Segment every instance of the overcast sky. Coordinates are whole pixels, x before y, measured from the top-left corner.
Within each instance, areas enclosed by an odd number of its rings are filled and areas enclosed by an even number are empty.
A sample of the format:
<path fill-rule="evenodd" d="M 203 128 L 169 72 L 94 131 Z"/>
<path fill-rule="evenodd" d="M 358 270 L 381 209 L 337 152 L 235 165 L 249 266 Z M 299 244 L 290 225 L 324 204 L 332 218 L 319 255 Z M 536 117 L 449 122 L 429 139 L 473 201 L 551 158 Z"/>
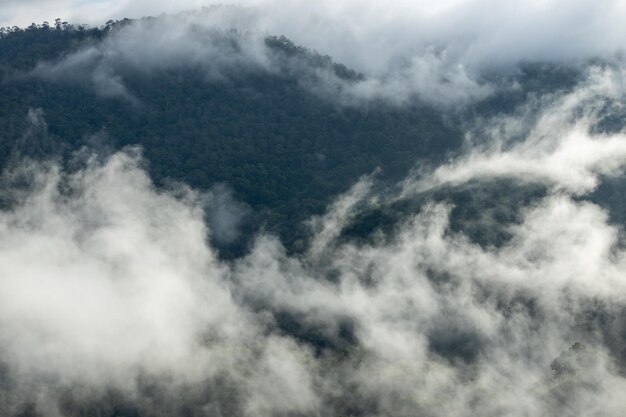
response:
<path fill-rule="evenodd" d="M 101 24 L 109 18 L 134 17 L 179 11 L 188 8 L 197 8 L 208 2 L 204 1 L 184 0 L 175 2 L 157 1 L 103 0 L 3 0 L 0 4 L 0 26 L 26 26 L 33 22 L 39 23 L 45 20 L 52 21 L 57 17 L 66 20 L 78 23 L 85 23 L 95 25 Z"/>
<path fill-rule="evenodd" d="M 261 5 L 281 3 L 285 6 L 290 3 L 303 3 L 298 1 L 293 2 L 266 0 L 227 0 L 223 1 L 201 0 L 179 0 L 175 2 L 160 0 L 3 0 L 0 4 L 0 24 L 24 26 L 34 22 L 53 19 L 59 17 L 63 19 L 92 24 L 101 23 L 105 18 L 139 17 L 164 13 L 169 13 L 218 4 Z M 399 9 L 406 10 L 413 9 L 426 16 L 449 11 L 462 4 L 472 2 L 465 0 L 442 0 L 437 2 L 396 0 L 389 2 L 382 2 L 374 0 L 363 6 L 364 10 L 372 6 L 389 8 L 389 13 L 392 14 Z M 350 0 L 338 5 L 331 2 L 319 2 L 332 13 L 341 11 L 345 5 L 353 5 L 358 2 Z M 298 9 L 303 10 L 300 4 Z"/>

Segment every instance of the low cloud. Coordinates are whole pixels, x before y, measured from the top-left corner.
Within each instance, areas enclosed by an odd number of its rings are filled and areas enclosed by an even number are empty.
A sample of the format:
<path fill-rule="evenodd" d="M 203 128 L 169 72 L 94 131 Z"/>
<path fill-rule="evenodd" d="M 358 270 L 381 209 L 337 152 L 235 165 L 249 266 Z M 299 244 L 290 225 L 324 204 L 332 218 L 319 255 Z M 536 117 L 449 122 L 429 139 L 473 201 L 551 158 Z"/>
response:
<path fill-rule="evenodd" d="M 297 54 L 292 56 L 265 44 L 265 36 L 284 33 L 280 27 L 265 26 L 268 10 L 274 9 L 230 7 L 223 6 L 206 9 L 200 12 L 181 14 L 137 21 L 114 29 L 103 41 L 87 45 L 55 62 L 42 62 L 33 70 L 32 75 L 56 81 L 81 81 L 93 87 L 97 93 L 105 97 L 120 97 L 137 102 L 125 86 L 124 78 L 128 71 L 147 75 L 163 70 L 201 67 L 206 72 L 207 80 L 227 80 L 234 75 L 251 71 L 264 71 L 272 73 L 285 73 L 295 77 L 303 87 L 319 95 L 348 104 L 358 104 L 364 101 L 381 100 L 397 104 L 404 104 L 416 98 L 438 105 L 465 103 L 486 97 L 493 92 L 493 87 L 482 81 L 447 49 L 428 45 L 409 54 L 383 58 L 389 61 L 389 68 L 383 71 L 360 65 L 353 67 L 366 76 L 348 80 L 339 76 L 330 65 L 317 66 L 313 61 L 327 59 L 320 56 L 309 59 Z M 340 63 L 344 62 L 340 55 L 333 57 Z"/>
<path fill-rule="evenodd" d="M 496 118 L 486 123 L 479 121 L 477 129 L 468 134 L 465 154 L 427 174 L 416 181 L 411 179 L 405 183 L 405 192 L 410 193 L 414 190 L 424 191 L 442 186 L 463 184 L 476 180 L 507 178 L 521 182 L 545 184 L 553 189 L 575 194 L 586 194 L 597 187 L 601 176 L 620 176 L 626 164 L 626 137 L 623 131 L 608 133 L 600 132 L 595 129 L 602 118 L 621 111 L 625 91 L 623 81 L 624 71 L 622 67 L 590 67 L 585 81 L 571 92 L 531 99 L 515 114 Z"/>
<path fill-rule="evenodd" d="M 285 35 L 297 43 L 316 50 L 365 75 L 367 81 L 348 89 L 348 99 L 384 99 L 402 103 L 414 96 L 441 105 L 461 103 L 486 97 L 493 87 L 483 79 L 486 72 L 528 61 L 577 62 L 598 58 L 615 59 L 624 49 L 626 36 L 623 25 L 626 9 L 620 1 L 595 2 L 591 1 L 538 0 L 521 5 L 489 0 L 453 0 L 437 3 L 396 1 L 381 3 L 350 0 L 339 4 L 327 0 L 315 2 L 274 0 L 226 2 L 223 6 L 216 7 L 205 1 L 158 2 L 150 1 L 131 2 L 104 0 L 99 1 L 54 3 L 44 0 L 30 0 L 48 14 L 55 10 L 76 23 L 85 22 L 100 26 L 109 18 L 139 17 L 198 9 L 203 6 L 211 6 L 200 11 L 181 13 L 177 19 L 160 17 L 156 29 L 142 22 L 126 30 L 123 37 L 106 40 L 100 50 L 119 55 L 109 59 L 141 63 L 150 69 L 158 60 L 162 66 L 177 62 L 195 63 L 199 57 L 209 57 L 214 43 L 199 33 L 189 36 L 189 24 L 216 30 L 235 28 L 259 37 L 267 35 Z M 32 11 L 32 6 L 25 11 L 23 3 L 9 2 L 0 9 L 16 23 L 25 22 L 21 16 Z M 232 53 L 215 55 L 222 59 L 226 56 L 238 57 Z M 260 55 L 249 56 L 255 64 Z"/>
<path fill-rule="evenodd" d="M 216 260 L 213 250 L 205 242 L 206 231 L 200 202 L 194 194 L 178 199 L 154 189 L 133 152 L 114 154 L 103 166 L 91 161 L 84 170 L 73 174 L 62 173 L 56 166 L 29 166 L 27 170 L 39 172 L 31 186 L 34 191 L 18 202 L 15 208 L 1 214 L 2 264 L 0 323 L 2 333 L 0 348 L 2 362 L 9 365 L 8 390 L 3 388 L 2 412 L 11 415 L 26 401 L 46 405 L 37 412 L 47 415 L 70 413 L 58 399 L 64 391 L 80 396 L 79 386 L 96 399 L 110 386 L 132 398 L 138 395 L 139 378 L 160 378 L 168 392 L 188 386 L 213 385 L 222 377 L 248 398 L 241 406 L 254 415 L 309 410 L 315 405 L 307 363 L 308 351 L 284 337 L 267 333 L 265 319 L 255 316 L 237 304 L 231 294 L 228 268 Z M 293 393 L 276 402 L 276 390 Z"/>
<path fill-rule="evenodd" d="M 205 202 L 205 206 L 206 220 L 210 229 L 213 241 L 219 245 L 226 245 L 234 243 L 240 236 L 243 223 L 252 210 L 249 207 L 235 199 L 232 190 L 225 184 L 217 184 L 204 196 Z"/>
<path fill-rule="evenodd" d="M 311 223 L 310 249 L 299 255 L 290 255 L 276 237 L 260 233 L 246 256 L 230 261 L 219 260 L 207 238 L 228 222 L 207 208 L 207 197 L 183 187 L 169 191 L 157 189 L 142 169 L 139 151 L 130 148 L 106 158 L 89 158 L 83 168 L 67 173 L 55 163 L 22 163 L 20 170 L 5 174 L 5 188 L 15 190 L 13 203 L 0 212 L 0 407 L 7 416 L 27 410 L 42 416 L 75 415 L 82 410 L 126 409 L 149 415 L 183 415 L 191 411 L 200 415 L 431 415 L 435 416 L 492 415 L 589 415 L 620 416 L 626 405 L 621 394 L 626 387 L 623 341 L 626 304 L 626 254 L 619 242 L 622 230 L 610 224 L 604 208 L 576 197 L 592 190 L 586 181 L 574 183 L 564 176 L 548 175 L 554 190 L 522 207 L 520 221 L 507 226 L 511 238 L 499 247 L 482 247 L 451 228 L 452 206 L 431 201 L 407 216 L 383 239 L 354 242 L 341 236 L 356 214 L 387 199 L 374 188 L 375 178 L 364 178 Z M 214 204 L 237 205 L 227 190 L 216 188 L 210 196 Z M 569 158 L 570 170 L 594 177 L 585 158 Z M 614 141 L 593 139 L 599 155 L 615 155 Z M 568 95 L 555 100 L 559 107 L 597 96 L 581 89 L 577 100 Z M 542 140 L 560 142 L 549 134 L 525 144 L 543 153 Z M 549 111 L 536 124 L 544 127 L 546 118 L 569 120 L 564 113 Z M 541 167 L 530 165 L 528 169 L 509 173 L 520 178 Z M 42 117 L 32 112 L 36 125 Z M 29 181 L 8 181 L 21 176 Z"/>
<path fill-rule="evenodd" d="M 157 19 L 148 19 L 117 27 L 102 41 L 88 44 L 54 62 L 41 62 L 32 70 L 31 75 L 53 81 L 74 82 L 81 82 L 92 88 L 100 95 L 106 97 L 117 97 L 129 100 L 135 104 L 140 103 L 128 90 L 123 78 L 130 73 L 146 76 L 160 71 L 201 67 L 206 71 L 206 81 L 228 79 L 227 74 L 240 73 L 252 69 L 265 69 L 269 67 L 269 60 L 266 54 L 262 38 L 241 34 L 223 28 L 211 29 L 210 23 L 217 15 L 206 21 L 199 17 L 191 18 L 182 15 L 177 17 L 164 16 Z"/>
<path fill-rule="evenodd" d="M 605 207 L 585 200 L 605 176 L 622 177 L 626 159 L 626 139 L 622 131 L 599 129 L 604 114 L 622 111 L 624 70 L 618 65 L 590 67 L 586 79 L 574 90 L 531 98 L 512 115 L 477 121 L 468 134 L 464 152 L 438 167 L 418 169 L 397 195 L 391 190 L 378 191 L 375 176 L 364 178 L 310 222 L 309 249 L 291 255 L 277 237 L 260 232 L 245 257 L 220 260 L 210 238 L 220 245 L 235 241 L 247 210 L 223 184 L 203 194 L 179 185 L 165 191 L 156 187 L 142 168 L 140 150 L 129 148 L 106 157 L 95 156 L 71 172 L 55 162 L 21 159 L 2 175 L 3 204 L 0 214 L 0 414 L 54 417 L 117 412 L 142 415 L 281 416 L 357 415 L 378 416 L 554 416 L 622 416 L 626 405 L 626 354 L 623 343 L 626 332 L 626 258 L 621 227 L 610 223 Z M 467 101 L 488 95 L 491 87 L 476 76 L 485 63 L 503 65 L 522 59 L 582 59 L 619 49 L 621 28 L 614 24 L 624 14 L 619 4 L 536 2 L 525 8 L 481 1 L 444 4 L 419 13 L 413 3 L 375 4 L 358 8 L 356 3 L 267 3 L 270 13 L 223 8 L 206 15 L 184 15 L 137 22 L 117 29 L 102 42 L 90 44 L 56 62 L 39 64 L 33 74 L 59 82 L 74 74 L 101 94 L 135 100 L 124 81 L 124 71 L 156 71 L 200 65 L 212 81 L 229 76 L 234 67 L 278 71 L 262 39 L 266 33 L 284 33 L 364 72 L 366 79 L 347 86 L 326 72 L 317 75 L 330 86 L 338 85 L 348 99 L 395 97 L 401 103 L 415 93 L 435 103 Z M 519 220 L 504 225 L 509 237 L 501 245 L 480 245 L 452 227 L 455 212 L 451 203 L 427 198 L 433 190 L 484 186 L 501 179 L 545 186 L 547 191 L 519 207 Z M 368 239 L 350 240 L 343 234 L 357 215 L 388 202 L 414 198 L 427 200 L 390 229 Z M 47 136 L 43 112 L 32 110 L 24 140 Z M 481 226 L 487 234 L 495 225 L 486 220 Z M 600 31 L 601 16 L 613 16 Z M 493 9 L 492 20 L 478 12 Z M 528 37 L 528 26 L 539 31 Z"/>

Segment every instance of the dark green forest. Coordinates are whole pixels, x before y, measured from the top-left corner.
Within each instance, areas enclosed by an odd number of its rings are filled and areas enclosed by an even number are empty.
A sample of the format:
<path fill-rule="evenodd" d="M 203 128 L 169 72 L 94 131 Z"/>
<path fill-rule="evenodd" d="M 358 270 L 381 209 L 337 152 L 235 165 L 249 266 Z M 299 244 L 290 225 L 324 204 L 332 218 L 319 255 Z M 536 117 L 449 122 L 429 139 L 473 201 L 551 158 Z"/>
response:
<path fill-rule="evenodd" d="M 232 187 L 237 198 L 249 205 L 256 214 L 253 222 L 279 234 L 290 244 L 297 239 L 301 222 L 313 214 L 320 214 L 332 198 L 352 185 L 361 176 L 381 167 L 381 176 L 391 179 L 401 179 L 419 158 L 440 158 L 460 144 L 461 134 L 458 127 L 435 109 L 422 104 L 400 109 L 383 103 L 365 108 L 343 107 L 303 90 L 294 74 L 273 74 L 258 72 L 239 74 L 227 82 L 206 80 L 202 68 L 191 68 L 146 74 L 124 73 L 124 83 L 142 104 L 139 108 L 119 98 L 102 98 L 83 86 L 23 76 L 41 60 L 52 60 L 79 48 L 82 44 L 105 37 L 109 28 L 33 27 L 6 33 L 0 41 L 1 104 L 0 109 L 0 161 L 4 165 L 15 149 L 32 156 L 68 155 L 82 146 L 97 146 L 118 149 L 128 145 L 141 145 L 152 176 L 158 185 L 167 180 L 181 181 L 197 189 L 206 189 L 216 183 L 225 183 Z M 20 141 L 28 127 L 26 116 L 31 108 L 42 109 L 48 128 L 45 138 Z M 267 45 L 285 54 L 313 54 L 282 38 L 267 38 Z M 354 76 L 342 66 L 336 67 L 348 76 Z"/>
<path fill-rule="evenodd" d="M 233 190 L 235 198 L 250 207 L 243 226 L 249 233 L 261 229 L 278 234 L 291 250 L 302 250 L 308 230 L 302 223 L 313 215 L 320 214 L 337 195 L 344 192 L 362 176 L 376 172 L 378 180 L 390 183 L 403 179 L 417 163 L 435 165 L 460 151 L 468 121 L 509 112 L 529 98 L 549 92 L 565 91 L 575 85 L 580 75 L 579 67 L 527 63 L 505 73 L 496 71 L 485 76 L 494 82 L 509 83 L 513 80 L 523 87 L 512 91 L 501 91 L 472 104 L 445 109 L 417 100 L 402 106 L 381 101 L 346 105 L 303 87 L 302 72 L 286 69 L 277 73 L 253 68 L 231 74 L 227 80 L 208 79 L 203 67 L 191 65 L 149 72 L 128 68 L 121 70 L 124 84 L 139 104 L 117 97 L 104 97 L 84 83 L 45 79 L 31 74 L 39 62 L 54 62 L 83 47 L 105 39 L 114 30 L 128 24 L 129 20 L 110 22 L 98 28 L 76 26 L 58 20 L 24 28 L 2 28 L 0 42 L 0 165 L 5 168 L 14 155 L 71 160 L 72 153 L 84 147 L 100 152 L 138 145 L 142 148 L 148 170 L 157 186 L 180 181 L 198 190 L 207 190 L 216 184 L 225 184 Z M 297 45 L 283 36 L 268 36 L 264 44 L 282 60 L 298 59 L 300 67 L 329 70 L 346 82 L 362 79 L 361 75 L 319 53 Z M 463 191 L 459 194 L 452 190 L 438 197 L 462 203 L 457 210 L 471 216 L 472 210 L 501 193 L 492 193 L 478 202 L 475 193 Z M 382 207 L 386 215 L 371 213 L 350 230 L 364 232 L 379 227 L 380 216 L 388 221 L 401 215 L 404 209 Z M 30 109 L 40 109 L 46 126 L 33 133 L 27 116 Z M 241 239 L 220 249 L 227 257 L 245 252 L 246 241 Z M 622 200 L 608 184 L 598 194 L 602 200 Z M 510 214 L 516 205 L 508 202 L 502 210 Z"/>

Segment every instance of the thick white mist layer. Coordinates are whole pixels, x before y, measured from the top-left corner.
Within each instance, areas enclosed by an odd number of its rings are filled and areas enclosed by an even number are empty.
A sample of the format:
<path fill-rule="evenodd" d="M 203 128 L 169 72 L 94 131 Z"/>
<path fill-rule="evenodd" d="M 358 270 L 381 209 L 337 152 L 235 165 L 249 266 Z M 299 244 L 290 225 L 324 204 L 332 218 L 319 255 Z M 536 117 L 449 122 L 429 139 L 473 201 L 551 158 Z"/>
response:
<path fill-rule="evenodd" d="M 0 352 L 18 386 L 30 394 L 67 385 L 97 390 L 110 386 L 133 393 L 138 375 L 163 377 L 172 384 L 193 384 L 226 372 L 244 389 L 250 384 L 249 412 L 308 410 L 314 401 L 308 387 L 307 352 L 286 339 L 262 334 L 265 324 L 235 303 L 231 294 L 228 268 L 215 260 L 213 251 L 206 243 L 207 235 L 198 198 L 192 193 L 182 200 L 156 191 L 138 164 L 137 154 L 120 153 L 112 156 L 103 166 L 93 162 L 85 170 L 68 176 L 59 172 L 57 167 L 28 166 L 23 169 L 36 173 L 35 189 L 16 208 L 0 215 L 1 264 L 0 269 Z M 293 391 L 292 399 L 276 400 L 274 390 Z M 60 193 L 61 182 L 70 187 L 71 196 Z"/>
<path fill-rule="evenodd" d="M 95 159 L 77 173 L 65 173 L 54 164 L 29 164 L 7 176 L 28 175 L 34 179 L 31 190 L 17 194 L 18 204 L 0 214 L 0 356 L 11 384 L 1 393 L 8 410 L 37 393 L 37 409 L 45 416 L 58 416 L 60 394 L 82 387 L 94 398 L 113 386 L 142 404 L 142 379 L 154 378 L 167 396 L 205 386 L 202 408 L 210 414 L 226 404 L 238 406 L 230 415 L 338 414 L 361 407 L 364 415 L 399 415 L 622 416 L 626 381 L 620 368 L 626 301 L 626 251 L 619 245 L 620 229 L 610 224 L 605 209 L 579 198 L 593 189 L 600 175 L 619 175 L 626 162 L 623 135 L 592 134 L 596 99 L 619 97 L 611 73 L 599 72 L 581 89 L 552 101 L 532 126 L 515 130 L 526 120 L 497 120 L 477 131 L 529 132 L 520 145 L 508 144 L 506 136 L 487 137 L 486 152 L 473 147 L 470 154 L 406 184 L 404 197 L 435 187 L 501 177 L 547 184 L 549 193 L 522 210 L 521 222 L 508 228 L 512 238 L 501 247 L 482 247 L 450 229 L 450 206 L 429 203 L 386 238 L 362 244 L 340 240 L 341 231 L 360 210 L 381 200 L 366 178 L 329 207 L 327 214 L 311 221 L 313 234 L 309 251 L 290 257 L 276 237 L 260 235 L 248 256 L 231 262 L 219 261 L 208 241 L 202 206 L 205 198 L 190 191 L 175 195 L 156 189 L 140 166 L 140 158 L 132 151 L 116 153 L 101 164 Z M 314 346 L 278 324 L 280 315 L 294 316 L 301 327 L 336 347 L 315 355 Z M 576 108 L 588 109 L 587 117 L 577 117 Z M 229 387 L 230 395 L 210 396 Z"/>

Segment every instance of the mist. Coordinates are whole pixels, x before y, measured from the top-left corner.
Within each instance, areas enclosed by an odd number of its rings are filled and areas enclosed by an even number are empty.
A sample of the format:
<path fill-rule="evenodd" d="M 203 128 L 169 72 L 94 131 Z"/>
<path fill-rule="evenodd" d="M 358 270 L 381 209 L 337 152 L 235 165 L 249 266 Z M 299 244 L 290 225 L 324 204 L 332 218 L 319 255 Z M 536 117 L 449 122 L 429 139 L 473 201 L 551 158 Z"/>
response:
<path fill-rule="evenodd" d="M 262 224 L 246 229 L 257 213 L 230 184 L 219 181 L 201 190 L 168 178 L 153 178 L 141 146 L 104 149 L 89 144 L 108 141 L 106 130 L 85 138 L 68 138 L 81 148 L 68 155 L 50 150 L 55 126 L 46 124 L 44 108 L 24 111 L 24 131 L 0 176 L 0 414 L 5 416 L 70 417 L 87 415 L 268 417 L 349 416 L 585 416 L 622 417 L 626 408 L 626 252 L 623 223 L 615 222 L 615 207 L 593 195 L 607 180 L 623 184 L 626 165 L 626 133 L 623 128 L 626 87 L 623 60 L 625 8 L 620 1 L 535 1 L 522 5 L 488 0 L 429 2 L 252 1 L 202 9 L 203 2 L 28 1 L 43 14 L 64 13 L 82 23 L 169 12 L 173 14 L 110 25 L 102 39 L 89 39 L 54 59 L 38 61 L 32 68 L 11 72 L 7 82 L 34 80 L 81 88 L 139 118 L 147 106 L 128 80 L 185 70 L 201 73 L 206 83 L 232 83 L 254 73 L 290 78 L 301 91 L 329 101 L 340 116 L 344 109 L 408 108 L 417 102 L 451 118 L 463 135 L 461 143 L 428 160 L 417 154 L 414 168 L 399 181 L 384 179 L 374 168 L 330 200 L 324 211 L 307 219 L 296 249 Z M 523 87 L 517 77 L 528 61 L 572 69 L 577 77 L 547 92 Z M 8 1 L 0 7 L 4 19 L 18 22 L 26 16 L 23 2 Z M 471 105 L 511 94 L 521 99 L 482 113 Z M 314 157 L 322 165 L 326 156 L 318 152 Z M 239 142 L 254 150 L 254 140 Z"/>
<path fill-rule="evenodd" d="M 609 131 L 596 128 L 602 120 L 620 113 L 625 92 L 623 67 L 589 66 L 581 82 L 570 92 L 531 98 L 524 103 L 512 114 L 497 116 L 488 121 L 478 120 L 465 136 L 465 152 L 448 163 L 437 167 L 431 172 L 418 171 L 417 175 L 405 182 L 406 193 L 415 188 L 421 191 L 447 185 L 457 185 L 467 183 L 477 178 L 484 180 L 499 178 L 510 178 L 523 183 L 537 183 L 549 185 L 552 190 L 579 195 L 589 193 L 597 187 L 601 177 L 619 177 L 623 175 L 624 161 L 626 157 L 626 141 L 623 130 Z"/>
<path fill-rule="evenodd" d="M 73 21 L 101 25 L 109 18 L 140 17 L 181 11 L 176 18 L 162 16 L 155 26 L 138 23 L 134 34 L 127 33 L 106 41 L 99 48 L 109 61 L 133 64 L 133 56 L 148 58 L 147 66 L 196 64 L 200 53 L 209 56 L 211 52 L 199 52 L 198 46 L 213 48 L 207 36 L 189 30 L 189 24 L 210 31 L 235 29 L 253 35 L 254 41 L 241 43 L 246 51 L 257 50 L 253 55 L 243 54 L 255 66 L 264 54 L 258 39 L 268 35 L 285 35 L 296 43 L 317 51 L 365 75 L 366 81 L 346 87 L 348 99 L 381 99 L 402 103 L 415 97 L 439 104 L 464 103 L 488 96 L 495 89 L 486 78 L 495 70 L 512 67 L 521 62 L 548 62 L 574 64 L 594 59 L 621 60 L 626 35 L 622 24 L 626 11 L 620 1 L 595 2 L 589 1 L 537 1 L 522 5 L 510 4 L 488 0 L 439 2 L 436 6 L 426 2 L 371 2 L 345 1 L 340 4 L 326 1 L 314 2 L 272 0 L 268 1 L 232 2 L 219 6 L 197 1 L 169 2 L 132 2 L 98 1 L 60 6 L 58 10 L 69 14 Z M 337 80 L 323 75 L 324 82 L 331 82 L 330 90 L 336 89 Z M 86 57 L 84 50 L 75 57 L 70 57 L 64 65 Z M 232 53 L 218 54 L 218 61 L 238 55 Z M 20 7 L 9 3 L 3 7 L 9 11 Z M 43 1 L 41 11 L 51 4 Z"/>
<path fill-rule="evenodd" d="M 25 410 L 44 416 L 75 415 L 90 409 L 121 410 L 148 415 L 184 415 L 189 409 L 198 415 L 417 415 L 448 416 L 483 415 L 621 415 L 624 408 L 624 315 L 626 311 L 626 254 L 620 240 L 624 230 L 610 222 L 607 209 L 584 198 L 595 189 L 603 175 L 621 176 L 626 162 L 622 133 L 606 134 L 592 130 L 599 100 L 618 100 L 624 92 L 612 84 L 620 74 L 594 69 L 579 89 L 533 105 L 534 117 L 526 113 L 480 122 L 468 136 L 467 153 L 430 171 L 417 171 L 397 188 L 383 189 L 374 176 L 365 177 L 328 207 L 326 214 L 310 219 L 311 233 L 306 251 L 291 255 L 276 236 L 260 231 L 246 255 L 229 261 L 221 259 L 211 242 L 212 234 L 227 240 L 236 235 L 235 213 L 221 207 L 238 205 L 224 185 L 204 194 L 182 185 L 164 190 L 155 187 L 143 168 L 140 149 L 131 148 L 106 156 L 93 155 L 71 172 L 52 162 L 26 160 L 4 173 L 3 187 L 15 200 L 0 214 L 0 310 L 3 414 L 13 415 Z M 484 246 L 450 227 L 454 209 L 450 201 L 427 200 L 432 189 L 472 183 L 488 190 L 489 184 L 503 176 L 517 181 L 542 183 L 549 190 L 520 208 L 520 221 L 504 225 L 511 237 L 500 246 Z M 346 239 L 342 233 L 358 215 L 387 201 L 411 199 L 425 195 L 427 201 L 388 232 L 380 230 L 367 240 Z M 31 123 L 42 126 L 41 113 L 32 112 Z M 476 132 L 493 132 L 477 143 Z"/>

